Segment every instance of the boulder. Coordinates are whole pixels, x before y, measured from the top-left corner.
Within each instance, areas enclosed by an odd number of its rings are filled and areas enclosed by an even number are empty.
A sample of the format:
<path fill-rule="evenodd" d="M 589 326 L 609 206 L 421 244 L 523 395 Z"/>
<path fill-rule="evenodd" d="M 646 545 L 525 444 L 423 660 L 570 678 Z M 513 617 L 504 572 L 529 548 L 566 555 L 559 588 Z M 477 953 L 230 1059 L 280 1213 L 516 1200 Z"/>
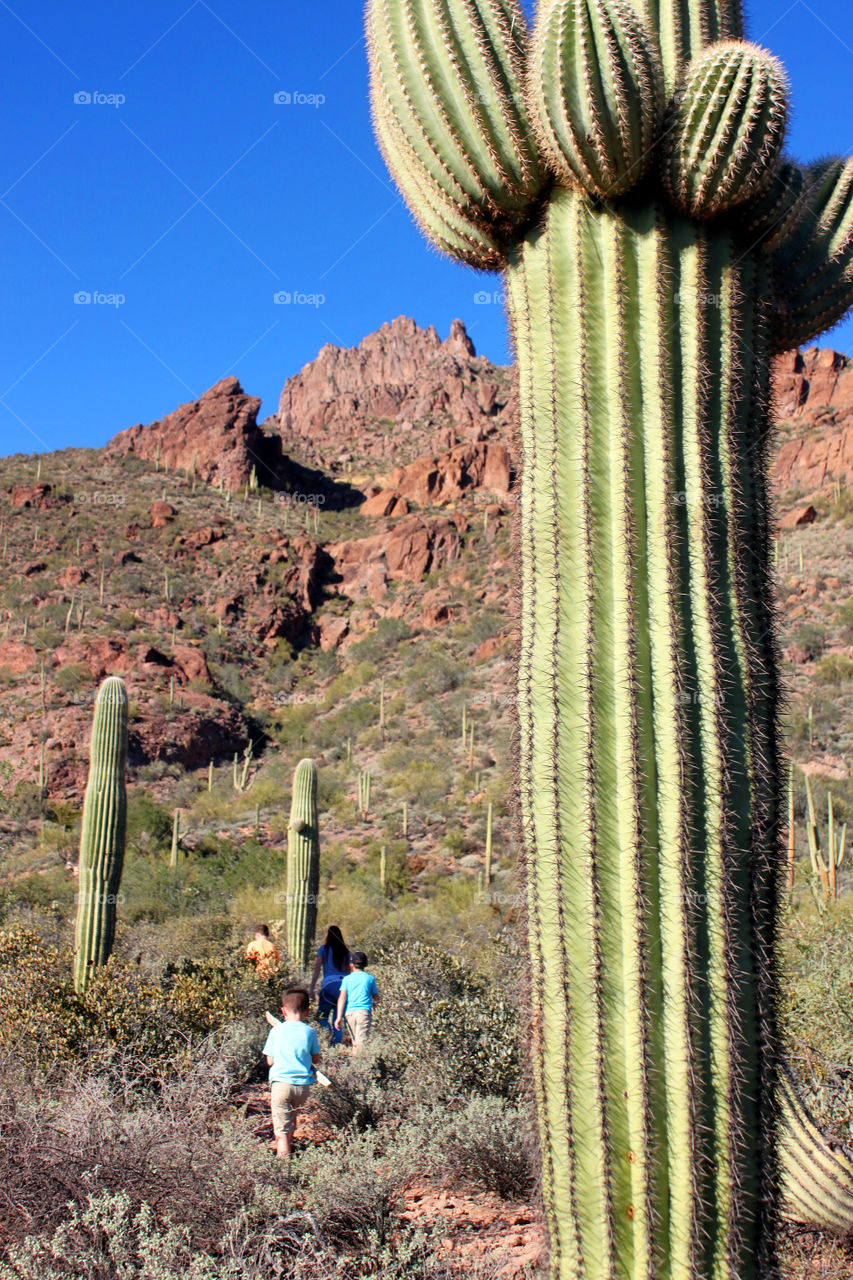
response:
<path fill-rule="evenodd" d="M 811 504 L 798 507 L 787 513 L 779 520 L 780 529 L 789 530 L 811 524 L 817 519 L 817 511 Z"/>

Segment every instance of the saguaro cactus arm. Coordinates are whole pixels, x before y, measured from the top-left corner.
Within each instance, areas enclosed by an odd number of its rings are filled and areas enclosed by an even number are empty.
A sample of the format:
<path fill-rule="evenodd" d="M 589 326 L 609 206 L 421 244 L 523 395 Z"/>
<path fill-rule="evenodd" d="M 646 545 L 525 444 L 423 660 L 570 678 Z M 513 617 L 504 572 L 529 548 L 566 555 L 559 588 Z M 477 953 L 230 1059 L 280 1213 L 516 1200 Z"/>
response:
<path fill-rule="evenodd" d="M 780 1082 L 780 1098 L 783 1121 L 780 1149 L 783 1192 L 783 1210 L 790 1219 L 815 1225 L 823 1229 L 848 1234 L 853 1228 L 853 1159 L 840 1144 L 830 1145 L 822 1135 L 809 1111 L 799 1098 L 787 1073 L 783 1073 Z"/>
<path fill-rule="evenodd" d="M 778 314 L 775 337 L 776 349 L 783 350 L 812 341 L 843 317 L 853 305 L 853 160 L 833 159 L 817 163 L 802 174 L 804 192 L 784 241 L 774 252 L 774 264 Z"/>

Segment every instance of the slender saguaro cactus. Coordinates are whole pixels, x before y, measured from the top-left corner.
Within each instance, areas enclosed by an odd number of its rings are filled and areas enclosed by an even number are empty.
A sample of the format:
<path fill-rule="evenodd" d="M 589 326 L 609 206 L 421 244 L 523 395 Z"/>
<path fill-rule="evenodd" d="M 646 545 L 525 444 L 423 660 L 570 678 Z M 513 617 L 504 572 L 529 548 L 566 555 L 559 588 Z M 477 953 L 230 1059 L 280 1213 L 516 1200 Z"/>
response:
<path fill-rule="evenodd" d="M 287 941 L 289 957 L 292 963 L 302 969 L 307 967 L 312 943 L 315 936 L 320 877 L 320 853 L 317 796 L 317 771 L 312 759 L 304 759 L 298 765 L 294 773 L 292 802 L 288 833 L 287 900 Z"/>
<path fill-rule="evenodd" d="M 105 964 L 111 952 L 115 933 L 116 909 L 124 859 L 127 809 L 126 792 L 126 769 L 128 718 L 128 700 L 125 686 L 119 677 L 109 677 L 101 686 L 95 704 L 92 734 L 89 776 L 84 802 L 79 861 L 78 900 L 74 960 L 74 982 L 77 993 L 82 994 L 88 985 L 93 967 Z"/>
<path fill-rule="evenodd" d="M 435 245 L 476 268 L 503 268 L 519 369 L 523 463 L 521 507 L 522 625 L 519 689 L 521 809 L 527 868 L 533 1052 L 553 1276 L 568 1280 L 751 1280 L 772 1276 L 779 1191 L 775 933 L 783 811 L 768 506 L 771 353 L 813 338 L 853 303 L 853 161 L 830 160 L 804 170 L 782 158 L 789 88 L 781 65 L 744 40 L 739 0 L 540 0 L 531 34 L 518 0 L 368 0 L 373 116 L 386 159 L 417 220 Z"/>

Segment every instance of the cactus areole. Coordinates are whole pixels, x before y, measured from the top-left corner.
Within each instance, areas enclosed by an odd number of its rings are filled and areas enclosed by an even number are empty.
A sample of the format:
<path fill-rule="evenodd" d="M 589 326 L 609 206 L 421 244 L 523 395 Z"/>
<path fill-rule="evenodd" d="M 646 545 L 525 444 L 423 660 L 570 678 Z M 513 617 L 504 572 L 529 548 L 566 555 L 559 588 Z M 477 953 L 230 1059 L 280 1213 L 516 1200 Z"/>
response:
<path fill-rule="evenodd" d="M 775 934 L 781 794 L 777 663 L 769 566 L 770 354 L 816 337 L 853 303 L 853 164 L 834 159 L 803 170 L 782 156 L 788 105 L 787 77 L 775 58 L 744 40 L 739 0 L 541 0 L 530 32 L 518 0 L 368 0 L 373 115 L 386 162 L 432 244 L 474 267 L 503 270 L 519 369 L 523 463 L 521 514 L 523 615 L 518 696 L 522 820 L 527 867 L 533 1054 L 553 1276 L 570 1280 L 756 1280 L 774 1275 L 774 1228 L 779 1202 Z"/>
<path fill-rule="evenodd" d="M 299 763 L 294 773 L 291 811 L 288 830 L 287 895 L 287 938 L 288 952 L 291 963 L 301 970 L 308 967 L 310 951 L 316 932 L 320 878 L 320 856 L 317 793 L 317 771 L 313 760 L 305 759 Z"/>
<path fill-rule="evenodd" d="M 115 933 L 116 911 L 124 859 L 127 811 L 126 790 L 126 769 L 128 718 L 128 699 L 124 684 L 118 677 L 110 677 L 100 686 L 95 705 L 92 734 L 89 776 L 84 802 L 79 859 L 77 915 L 74 960 L 74 984 L 78 995 L 85 991 L 94 967 L 105 964 L 111 952 Z"/>

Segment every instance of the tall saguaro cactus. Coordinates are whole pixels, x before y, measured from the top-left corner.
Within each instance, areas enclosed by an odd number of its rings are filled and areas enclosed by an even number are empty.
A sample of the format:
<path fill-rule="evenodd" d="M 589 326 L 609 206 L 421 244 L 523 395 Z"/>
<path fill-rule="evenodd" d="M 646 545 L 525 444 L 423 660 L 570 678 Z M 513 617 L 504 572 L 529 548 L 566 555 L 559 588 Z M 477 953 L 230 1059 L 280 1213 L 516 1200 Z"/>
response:
<path fill-rule="evenodd" d="M 289 959 L 302 970 L 307 967 L 311 948 L 316 929 L 320 874 L 320 857 L 316 767 L 312 759 L 304 759 L 298 765 L 294 773 L 291 811 L 288 830 L 287 897 L 287 939 Z"/>
<path fill-rule="evenodd" d="M 128 723 L 128 699 L 123 680 L 110 676 L 100 687 L 94 710 L 89 775 L 84 801 L 78 875 L 78 899 L 74 961 L 74 984 L 78 995 L 85 991 L 94 967 L 105 964 L 111 952 L 115 933 L 116 911 L 124 859 L 127 810 L 126 791 L 126 766 Z"/>
<path fill-rule="evenodd" d="M 770 354 L 814 337 L 853 304 L 853 162 L 832 160 L 804 169 L 782 158 L 789 92 L 783 67 L 763 50 L 744 41 L 739 0 L 540 0 L 532 33 L 517 0 L 368 0 L 374 122 L 388 165 L 431 242 L 475 268 L 503 267 L 519 369 L 522 449 L 522 631 L 519 688 L 521 806 L 528 879 L 533 1048 L 553 1276 L 570 1280 L 752 1280 L 773 1274 L 773 1230 L 779 1203 L 775 932 L 781 823 L 777 664 L 769 567 Z"/>

